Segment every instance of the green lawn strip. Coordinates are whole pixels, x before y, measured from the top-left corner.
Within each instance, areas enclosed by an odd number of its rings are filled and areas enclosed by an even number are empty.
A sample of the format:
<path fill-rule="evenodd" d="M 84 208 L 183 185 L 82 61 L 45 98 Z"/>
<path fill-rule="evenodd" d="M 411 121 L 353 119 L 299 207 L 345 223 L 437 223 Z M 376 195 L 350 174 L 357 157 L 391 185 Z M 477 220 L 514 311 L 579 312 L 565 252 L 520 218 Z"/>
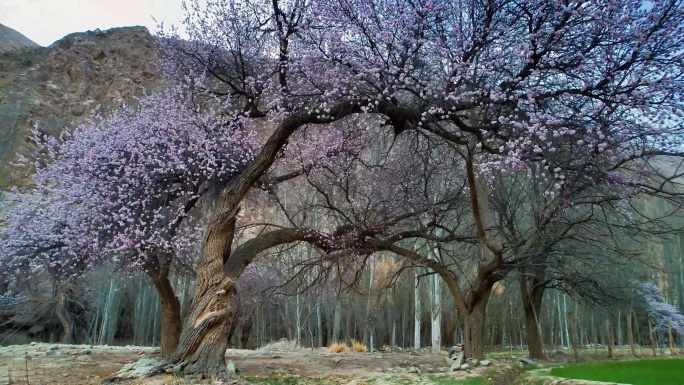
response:
<path fill-rule="evenodd" d="M 465 379 L 456 379 L 448 377 L 435 375 L 429 375 L 428 378 L 431 384 L 436 385 L 487 385 L 488 383 L 484 378 L 476 377 L 469 378 Z"/>
<path fill-rule="evenodd" d="M 642 359 L 644 360 L 613 362 L 609 362 L 590 364 L 580 364 L 561 367 L 556 367 L 551 369 L 551 375 L 571 379 L 578 379 L 609 382 L 613 382 L 637 385 L 684 385 L 684 359 Z"/>
<path fill-rule="evenodd" d="M 326 384 L 337 385 L 349 383 L 350 378 L 320 377 L 310 377 L 306 378 L 285 376 L 286 375 L 271 375 L 273 376 L 257 377 L 245 377 L 245 380 L 250 383 L 265 385 L 298 385 L 321 384 Z"/>

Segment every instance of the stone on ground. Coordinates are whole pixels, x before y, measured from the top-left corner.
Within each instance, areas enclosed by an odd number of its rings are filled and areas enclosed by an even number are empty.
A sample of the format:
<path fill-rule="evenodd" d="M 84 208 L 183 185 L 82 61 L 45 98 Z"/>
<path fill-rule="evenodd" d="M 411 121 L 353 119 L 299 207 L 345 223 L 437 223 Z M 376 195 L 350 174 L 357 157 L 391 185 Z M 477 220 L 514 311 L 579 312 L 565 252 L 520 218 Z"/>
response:
<path fill-rule="evenodd" d="M 237 371 L 236 370 L 235 364 L 232 360 L 230 361 L 229 361 L 227 365 L 226 370 L 229 374 L 236 374 Z"/>
<path fill-rule="evenodd" d="M 464 352 L 462 351 L 460 352 L 459 352 L 457 357 L 453 362 L 449 370 L 450 372 L 460 370 L 462 365 L 464 356 Z"/>

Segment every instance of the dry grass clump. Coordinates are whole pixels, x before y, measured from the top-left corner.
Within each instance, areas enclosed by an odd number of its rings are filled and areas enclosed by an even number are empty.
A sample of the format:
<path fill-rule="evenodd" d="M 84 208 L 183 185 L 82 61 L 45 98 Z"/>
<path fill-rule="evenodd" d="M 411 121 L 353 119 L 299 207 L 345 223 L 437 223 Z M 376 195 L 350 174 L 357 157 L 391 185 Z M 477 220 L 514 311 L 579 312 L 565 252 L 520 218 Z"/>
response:
<path fill-rule="evenodd" d="M 368 348 L 367 345 L 366 345 L 361 342 L 355 341 L 357 340 L 352 340 L 352 350 L 355 352 L 368 352 Z"/>
<path fill-rule="evenodd" d="M 297 345 L 297 342 L 293 340 L 282 339 L 280 340 L 271 342 L 264 346 L 258 350 L 265 351 L 276 351 L 291 352 L 295 352 L 301 350 L 301 347 Z"/>
<path fill-rule="evenodd" d="M 330 353 L 346 353 L 350 351 L 349 347 L 346 343 L 337 342 L 330 345 L 328 349 Z"/>

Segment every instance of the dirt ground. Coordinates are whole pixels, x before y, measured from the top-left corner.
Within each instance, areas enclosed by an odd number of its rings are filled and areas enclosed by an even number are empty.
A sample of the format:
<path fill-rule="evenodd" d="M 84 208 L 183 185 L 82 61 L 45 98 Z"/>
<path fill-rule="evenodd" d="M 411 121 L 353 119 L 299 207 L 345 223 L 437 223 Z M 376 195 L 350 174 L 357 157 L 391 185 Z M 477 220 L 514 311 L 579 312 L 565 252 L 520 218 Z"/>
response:
<path fill-rule="evenodd" d="M 233 362 L 239 375 L 251 382 L 271 384 L 283 383 L 290 384 L 304 383 L 361 385 L 368 381 L 374 384 L 427 384 L 440 383 L 444 380 L 459 379 L 480 375 L 504 367 L 504 362 L 495 362 L 488 368 L 476 368 L 468 372 L 445 373 L 447 367 L 445 357 L 428 353 L 351 353 L 333 354 L 324 349 L 302 349 L 295 351 L 284 351 L 266 348 L 259 350 L 227 350 L 226 361 Z M 132 346 L 124 347 L 97 346 L 34 343 L 30 344 L 0 347 L 0 384 L 56 385 L 61 384 L 77 385 L 100 384 L 102 380 L 113 375 L 126 364 L 143 358 L 159 359 L 158 349 Z M 177 384 L 188 383 L 170 373 L 149 379 L 132 381 L 135 384 Z"/>
<path fill-rule="evenodd" d="M 29 384 L 34 385 L 55 384 L 99 384 L 103 379 L 119 370 L 124 364 L 125 360 L 136 360 L 144 355 L 154 357 L 153 348 L 123 347 L 95 346 L 33 343 L 25 345 L 14 345 L 6 347 L 0 347 L 0 384 Z"/>

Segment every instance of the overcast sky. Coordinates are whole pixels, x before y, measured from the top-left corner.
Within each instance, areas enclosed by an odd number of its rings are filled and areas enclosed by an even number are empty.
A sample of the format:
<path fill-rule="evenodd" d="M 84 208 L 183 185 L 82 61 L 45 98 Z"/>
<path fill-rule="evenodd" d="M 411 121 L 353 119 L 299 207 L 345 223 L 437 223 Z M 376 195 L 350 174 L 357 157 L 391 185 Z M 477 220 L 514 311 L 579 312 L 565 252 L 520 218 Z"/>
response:
<path fill-rule="evenodd" d="M 0 0 L 0 23 L 16 30 L 42 46 L 46 46 L 70 33 L 98 29 L 103 30 L 114 27 L 140 25 L 145 26 L 153 33 L 157 29 L 152 17 L 167 24 L 171 23 L 178 24 L 182 17 L 181 0 Z"/>

